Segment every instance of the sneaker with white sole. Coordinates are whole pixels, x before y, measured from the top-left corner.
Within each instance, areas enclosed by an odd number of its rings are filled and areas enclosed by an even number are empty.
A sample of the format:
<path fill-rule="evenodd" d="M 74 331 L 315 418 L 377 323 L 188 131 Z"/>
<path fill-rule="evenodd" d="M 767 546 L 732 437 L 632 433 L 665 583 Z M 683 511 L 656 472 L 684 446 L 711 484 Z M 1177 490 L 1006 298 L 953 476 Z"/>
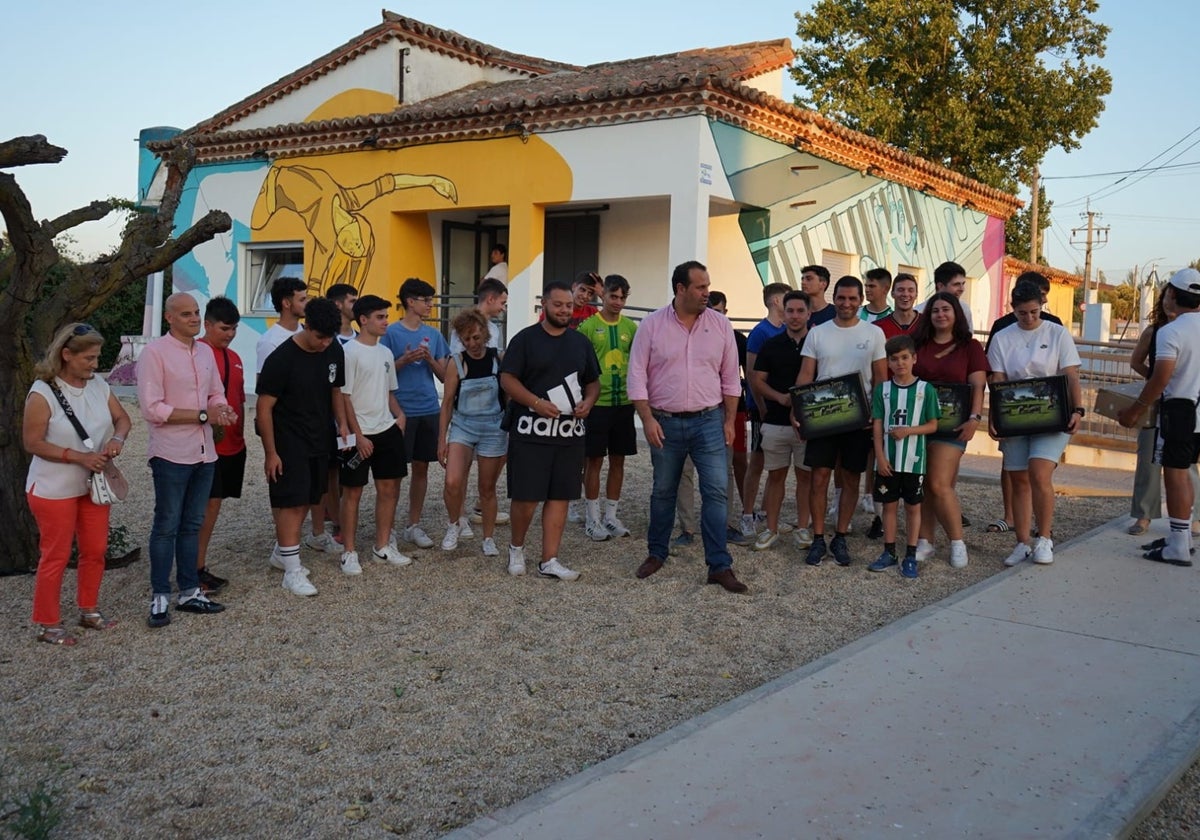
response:
<path fill-rule="evenodd" d="M 285 589 L 296 595 L 303 596 L 316 596 L 317 590 L 309 581 L 307 576 L 301 570 L 286 571 L 283 577 L 282 586 Z"/>
<path fill-rule="evenodd" d="M 328 553 L 340 554 L 344 551 L 344 547 L 335 541 L 333 537 L 327 532 L 323 531 L 318 534 L 308 534 L 303 539 L 303 545 L 307 548 Z"/>
<path fill-rule="evenodd" d="M 753 541 L 757 536 L 757 528 L 754 514 L 743 514 L 741 518 L 740 529 L 743 536 L 749 541 Z"/>
<path fill-rule="evenodd" d="M 1031 554 L 1031 558 L 1034 563 L 1045 565 L 1050 564 L 1054 561 L 1053 552 L 1053 540 L 1047 537 L 1038 537 L 1033 547 Z"/>
<path fill-rule="evenodd" d="M 273 548 L 268 560 L 270 566 L 275 569 L 282 571 L 286 571 L 286 567 L 282 559 L 278 553 L 278 543 Z M 300 570 L 303 574 L 307 575 L 311 572 L 307 567 L 301 566 Z"/>
<path fill-rule="evenodd" d="M 959 540 L 955 540 L 950 542 L 950 556 L 949 563 L 951 567 L 956 569 L 965 568 L 968 564 L 968 556 L 965 542 Z"/>
<path fill-rule="evenodd" d="M 1006 567 L 1016 566 L 1030 557 L 1031 550 L 1030 547 L 1022 543 L 1018 543 L 1010 554 L 1003 562 Z"/>
<path fill-rule="evenodd" d="M 402 539 L 420 548 L 428 548 L 433 546 L 433 541 L 420 525 L 410 525 L 401 532 Z"/>
<path fill-rule="evenodd" d="M 474 533 L 470 525 L 468 516 L 461 516 L 458 522 L 460 539 L 471 539 L 474 537 Z"/>
<path fill-rule="evenodd" d="M 813 536 L 812 531 L 808 528 L 797 528 L 794 533 L 794 539 L 798 547 L 802 549 L 807 549 L 813 544 Z"/>
<path fill-rule="evenodd" d="M 612 536 L 603 523 L 595 520 L 589 520 L 585 526 L 585 533 L 592 541 L 599 542 L 606 541 Z"/>
<path fill-rule="evenodd" d="M 488 537 L 483 539 L 481 548 L 484 556 L 494 557 L 499 555 L 499 551 L 493 538 Z"/>
<path fill-rule="evenodd" d="M 759 551 L 771 548 L 777 541 L 779 537 L 779 533 L 765 528 L 757 537 L 753 546 L 754 550 Z"/>
<path fill-rule="evenodd" d="M 872 494 L 867 493 L 861 495 L 858 508 L 862 513 L 874 514 L 874 500 Z"/>
<path fill-rule="evenodd" d="M 548 561 L 538 564 L 538 571 L 540 576 L 547 577 L 553 577 L 565 581 L 572 581 L 577 579 L 581 574 L 569 569 L 560 564 L 557 558 L 552 558 Z"/>
<path fill-rule="evenodd" d="M 626 526 L 614 515 L 612 516 L 606 516 L 603 521 L 603 525 L 613 537 L 618 538 L 629 536 L 630 532 Z"/>
<path fill-rule="evenodd" d="M 342 554 L 340 562 L 342 573 L 346 575 L 360 575 L 362 571 L 356 551 L 347 551 Z"/>
<path fill-rule="evenodd" d="M 924 562 L 932 558 L 935 553 L 935 548 L 929 540 L 923 539 L 919 539 L 916 546 L 915 555 L 917 562 Z"/>
<path fill-rule="evenodd" d="M 382 548 L 374 548 L 372 552 L 373 558 L 376 562 L 381 562 L 396 566 L 405 566 L 411 564 L 412 559 L 399 551 L 395 545 L 389 543 Z"/>
<path fill-rule="evenodd" d="M 483 525 L 483 517 L 481 508 L 474 508 L 467 518 L 470 524 Z M 510 524 L 510 513 L 498 510 L 495 525 L 505 525 Z"/>
<path fill-rule="evenodd" d="M 793 523 L 785 522 L 780 522 L 778 526 L 778 530 L 781 535 L 789 534 L 795 531 L 796 527 Z"/>
<path fill-rule="evenodd" d="M 461 529 L 460 525 L 456 522 L 448 525 L 441 543 L 441 547 L 443 551 L 451 551 L 457 548 Z"/>
<path fill-rule="evenodd" d="M 526 572 L 526 565 L 523 547 L 517 547 L 509 545 L 509 556 L 507 568 L 508 573 L 512 576 L 523 576 Z"/>
<path fill-rule="evenodd" d="M 582 500 L 577 499 L 569 502 L 568 511 L 568 522 L 572 524 L 585 524 L 585 517 Z"/>

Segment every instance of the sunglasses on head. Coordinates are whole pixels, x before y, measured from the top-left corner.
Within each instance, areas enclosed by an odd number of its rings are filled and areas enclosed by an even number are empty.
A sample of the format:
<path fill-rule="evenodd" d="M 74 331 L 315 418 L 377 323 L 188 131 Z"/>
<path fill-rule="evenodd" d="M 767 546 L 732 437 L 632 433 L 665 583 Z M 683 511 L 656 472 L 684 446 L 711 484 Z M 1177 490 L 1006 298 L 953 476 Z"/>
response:
<path fill-rule="evenodd" d="M 91 324 L 81 323 L 75 326 L 72 331 L 74 336 L 82 336 L 96 330 Z"/>

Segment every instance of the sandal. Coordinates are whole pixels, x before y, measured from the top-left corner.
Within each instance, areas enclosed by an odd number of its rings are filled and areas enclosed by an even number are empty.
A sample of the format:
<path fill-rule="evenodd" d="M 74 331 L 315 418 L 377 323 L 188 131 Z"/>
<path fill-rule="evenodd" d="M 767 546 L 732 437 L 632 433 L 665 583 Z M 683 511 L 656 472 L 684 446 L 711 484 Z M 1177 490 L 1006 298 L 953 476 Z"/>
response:
<path fill-rule="evenodd" d="M 1012 529 L 1012 525 L 1002 518 L 998 518 L 998 519 L 988 524 L 986 530 L 990 533 L 999 533 L 1010 532 Z"/>
<path fill-rule="evenodd" d="M 1168 538 L 1162 537 L 1145 544 L 1141 545 L 1141 549 L 1147 552 L 1151 552 L 1155 550 L 1160 550 L 1166 547 Z M 1195 548 L 1190 549 L 1192 555 L 1195 555 Z"/>
<path fill-rule="evenodd" d="M 78 626 L 88 629 L 100 631 L 112 629 L 118 624 L 118 620 L 105 618 L 99 611 L 92 611 L 88 612 L 81 612 Z"/>
<path fill-rule="evenodd" d="M 77 644 L 77 638 L 61 625 L 48 626 L 38 625 L 41 629 L 36 638 L 40 641 L 56 645 L 71 646 Z"/>
<path fill-rule="evenodd" d="M 1146 552 L 1143 556 L 1145 559 L 1181 567 L 1191 567 L 1194 563 L 1189 559 L 1180 559 L 1168 558 L 1163 555 L 1164 548 L 1158 547 Z"/>

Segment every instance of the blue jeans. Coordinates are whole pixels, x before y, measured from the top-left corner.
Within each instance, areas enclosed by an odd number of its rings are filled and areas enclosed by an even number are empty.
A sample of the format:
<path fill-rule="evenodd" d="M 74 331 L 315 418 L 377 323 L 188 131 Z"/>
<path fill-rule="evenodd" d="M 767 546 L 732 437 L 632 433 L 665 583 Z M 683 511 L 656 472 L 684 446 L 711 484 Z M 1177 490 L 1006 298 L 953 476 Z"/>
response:
<path fill-rule="evenodd" d="M 662 427 L 664 438 L 663 448 L 650 447 L 653 474 L 648 535 L 648 554 L 665 561 L 674 521 L 679 482 L 685 458 L 690 456 L 697 470 L 701 502 L 700 530 L 710 574 L 731 568 L 732 560 L 727 548 L 727 465 L 723 426 L 724 411 L 719 408 L 693 418 L 679 418 L 656 414 L 655 418 Z"/>
<path fill-rule="evenodd" d="M 200 529 L 203 523 L 216 463 L 177 464 L 158 457 L 150 458 L 155 491 L 155 510 L 149 545 L 152 594 L 169 595 L 171 591 L 170 575 L 173 563 L 177 568 L 176 583 L 181 594 L 198 588 L 197 565 Z"/>

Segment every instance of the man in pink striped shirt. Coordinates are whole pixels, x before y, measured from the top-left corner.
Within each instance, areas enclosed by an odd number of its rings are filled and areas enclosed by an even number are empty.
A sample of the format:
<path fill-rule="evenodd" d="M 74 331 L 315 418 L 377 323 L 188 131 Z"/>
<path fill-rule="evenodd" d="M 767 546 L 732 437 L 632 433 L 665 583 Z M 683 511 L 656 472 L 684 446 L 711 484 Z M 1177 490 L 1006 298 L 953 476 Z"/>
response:
<path fill-rule="evenodd" d="M 155 628 L 169 624 L 170 574 L 174 564 L 179 588 L 177 610 L 202 614 L 222 612 L 225 607 L 205 597 L 197 577 L 199 533 L 204 520 L 216 457 L 212 425 L 229 426 L 238 420 L 227 401 L 211 347 L 196 340 L 201 324 L 199 305 L 189 293 L 175 293 L 168 298 L 164 307 L 169 333 L 145 346 L 136 366 L 140 409 L 149 426 L 148 456 L 155 487 L 155 513 L 149 542 L 152 601 L 148 625 Z"/>
<path fill-rule="evenodd" d="M 646 439 L 650 445 L 653 472 L 647 557 L 635 573 L 639 579 L 651 576 L 665 564 L 684 459 L 690 456 L 698 471 L 701 497 L 701 532 L 709 571 L 707 581 L 739 594 L 748 590 L 734 575 L 726 541 L 726 524 L 728 504 L 726 447 L 732 444 L 736 411 L 740 388 L 737 349 L 730 320 L 708 307 L 710 280 L 705 266 L 693 260 L 675 267 L 672 278 L 673 302 L 646 317 L 639 326 L 631 350 L 627 385 L 629 397 L 641 419 Z"/>

